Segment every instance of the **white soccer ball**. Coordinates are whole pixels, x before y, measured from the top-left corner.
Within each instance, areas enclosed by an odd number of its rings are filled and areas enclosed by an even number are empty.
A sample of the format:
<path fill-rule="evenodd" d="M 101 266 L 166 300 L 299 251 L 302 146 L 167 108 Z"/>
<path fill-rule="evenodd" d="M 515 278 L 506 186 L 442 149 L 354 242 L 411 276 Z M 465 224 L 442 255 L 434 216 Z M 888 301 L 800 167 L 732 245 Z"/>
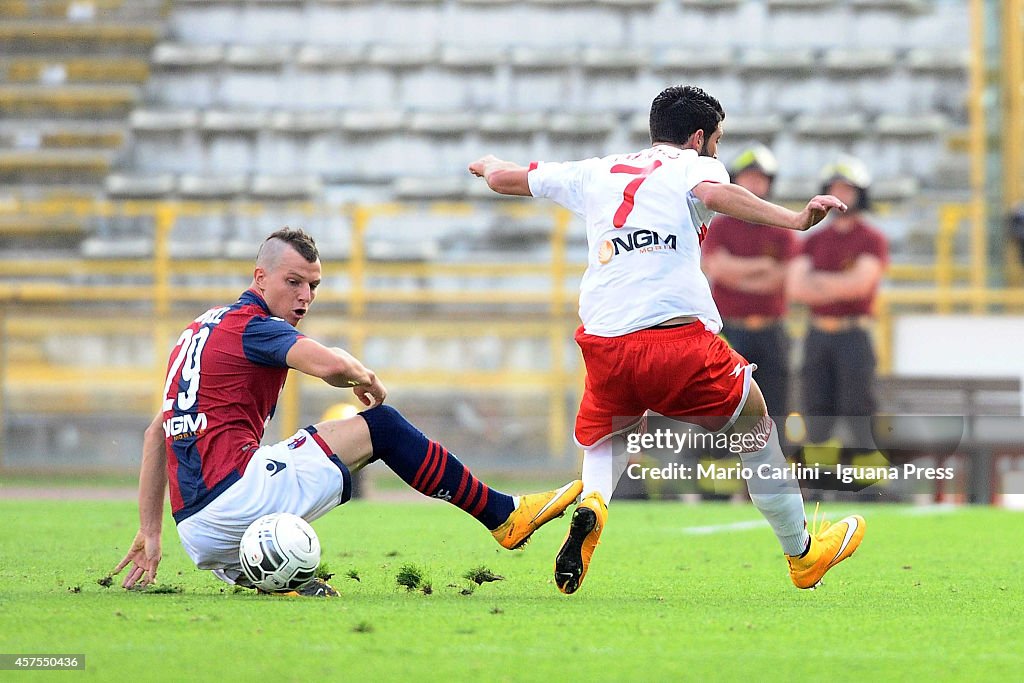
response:
<path fill-rule="evenodd" d="M 310 525 L 300 517 L 289 513 L 274 513 L 259 518 L 250 525 L 242 537 L 239 548 L 240 563 L 245 574 L 255 587 L 268 592 L 285 592 L 299 589 L 314 578 L 321 556 L 320 540 Z"/>

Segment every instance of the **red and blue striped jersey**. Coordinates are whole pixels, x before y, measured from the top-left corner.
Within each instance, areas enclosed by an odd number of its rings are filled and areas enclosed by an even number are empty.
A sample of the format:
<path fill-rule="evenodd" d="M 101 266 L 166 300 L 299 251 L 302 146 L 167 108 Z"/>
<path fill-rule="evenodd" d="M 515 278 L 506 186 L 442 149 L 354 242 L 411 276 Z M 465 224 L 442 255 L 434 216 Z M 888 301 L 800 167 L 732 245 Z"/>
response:
<path fill-rule="evenodd" d="M 163 424 L 167 453 L 167 468 L 173 517 L 178 523 L 200 510 L 241 477 L 253 453 L 259 446 L 287 376 L 286 355 L 301 335 L 290 323 L 271 315 L 264 300 L 254 290 L 246 290 L 235 304 L 211 309 L 192 322 L 179 337 L 169 359 L 163 398 Z"/>

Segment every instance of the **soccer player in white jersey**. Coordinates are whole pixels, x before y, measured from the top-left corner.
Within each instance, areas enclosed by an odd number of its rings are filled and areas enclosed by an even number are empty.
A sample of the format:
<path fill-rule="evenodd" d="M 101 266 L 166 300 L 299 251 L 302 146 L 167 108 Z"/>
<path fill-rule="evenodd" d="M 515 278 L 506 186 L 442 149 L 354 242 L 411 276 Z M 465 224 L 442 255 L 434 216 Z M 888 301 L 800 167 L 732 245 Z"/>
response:
<path fill-rule="evenodd" d="M 650 116 L 651 147 L 638 152 L 564 163 L 532 163 L 527 167 L 488 155 L 470 164 L 470 172 L 485 179 L 492 191 L 508 195 L 547 197 L 585 219 L 589 249 L 588 266 L 582 280 L 579 311 L 582 323 L 576 334 L 588 374 L 575 428 L 575 440 L 584 450 L 582 499 L 573 515 L 567 537 L 555 560 L 555 583 L 564 594 L 574 593 L 583 581 L 607 518 L 607 504 L 625 465 L 612 443 L 639 425 L 648 410 L 718 432 L 753 436 L 741 442 L 753 445 L 740 454 L 744 466 L 769 475 L 747 483 L 753 503 L 768 520 L 787 557 L 791 579 L 798 588 L 816 587 L 824 573 L 854 552 L 864 535 L 865 521 L 856 514 L 808 534 L 802 496 L 795 480 L 770 477 L 788 467 L 779 440 L 751 372 L 756 369 L 717 336 L 723 324 L 700 266 L 700 246 L 716 211 L 758 224 L 805 230 L 820 222 L 833 208 L 844 212 L 847 207 L 833 195 L 816 196 L 798 213 L 763 200 L 730 181 L 726 169 L 716 158 L 725 115 L 719 101 L 695 86 L 674 86 L 666 89 L 653 100 Z"/>

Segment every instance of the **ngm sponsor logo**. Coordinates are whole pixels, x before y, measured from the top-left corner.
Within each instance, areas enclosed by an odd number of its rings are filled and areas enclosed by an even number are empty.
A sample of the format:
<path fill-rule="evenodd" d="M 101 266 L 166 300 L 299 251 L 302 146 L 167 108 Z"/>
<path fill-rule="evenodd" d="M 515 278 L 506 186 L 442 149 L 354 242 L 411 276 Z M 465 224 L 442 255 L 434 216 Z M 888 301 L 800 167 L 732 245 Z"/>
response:
<path fill-rule="evenodd" d="M 601 264 L 606 264 L 616 255 L 635 251 L 639 253 L 647 253 L 656 251 L 677 249 L 677 237 L 671 234 L 666 235 L 653 231 L 642 229 L 627 234 L 621 237 L 614 237 L 610 240 L 605 240 L 599 245 L 598 254 L 598 259 Z"/>
<path fill-rule="evenodd" d="M 208 425 L 207 416 L 203 413 L 194 414 L 185 414 L 169 418 L 163 422 L 163 427 L 166 437 L 174 438 L 175 440 L 193 436 L 207 429 Z"/>

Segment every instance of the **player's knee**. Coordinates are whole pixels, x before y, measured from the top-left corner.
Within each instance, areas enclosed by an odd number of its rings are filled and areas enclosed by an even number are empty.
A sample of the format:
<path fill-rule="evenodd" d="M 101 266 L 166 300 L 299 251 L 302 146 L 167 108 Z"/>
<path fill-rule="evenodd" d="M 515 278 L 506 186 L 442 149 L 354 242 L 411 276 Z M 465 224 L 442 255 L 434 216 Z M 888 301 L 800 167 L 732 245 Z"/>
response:
<path fill-rule="evenodd" d="M 387 404 L 383 404 L 360 413 L 368 425 L 373 451 L 373 460 L 378 459 L 399 443 L 404 442 L 410 436 L 421 435 L 418 429 L 403 416 L 398 410 Z"/>

